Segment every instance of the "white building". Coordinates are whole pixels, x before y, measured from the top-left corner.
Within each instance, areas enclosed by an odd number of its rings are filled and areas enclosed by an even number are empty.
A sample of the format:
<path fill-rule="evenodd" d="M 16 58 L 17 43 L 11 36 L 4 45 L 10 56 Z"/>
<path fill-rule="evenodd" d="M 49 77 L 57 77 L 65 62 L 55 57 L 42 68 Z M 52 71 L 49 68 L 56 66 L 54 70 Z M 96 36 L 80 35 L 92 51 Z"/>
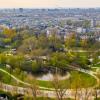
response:
<path fill-rule="evenodd" d="M 81 27 L 77 27 L 76 32 L 79 33 L 86 33 L 86 29 Z"/>

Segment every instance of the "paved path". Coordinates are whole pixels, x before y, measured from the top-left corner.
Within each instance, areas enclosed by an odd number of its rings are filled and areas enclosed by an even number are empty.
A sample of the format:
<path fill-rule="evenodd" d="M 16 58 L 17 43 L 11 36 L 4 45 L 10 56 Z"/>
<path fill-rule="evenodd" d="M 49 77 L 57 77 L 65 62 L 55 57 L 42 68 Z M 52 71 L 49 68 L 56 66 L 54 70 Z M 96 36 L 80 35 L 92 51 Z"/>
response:
<path fill-rule="evenodd" d="M 7 92 L 15 93 L 24 94 L 22 95 L 32 96 L 32 89 L 28 87 L 26 88 L 15 86 L 4 84 L 2 84 L 2 89 Z M 88 100 L 94 100 L 94 96 L 93 95 L 94 91 L 93 88 L 89 88 L 87 89 L 78 89 L 77 92 L 77 100 L 87 100 L 84 98 L 88 97 Z M 43 90 L 39 90 L 37 94 L 37 96 L 41 96 L 40 97 L 42 96 L 47 97 L 56 98 L 56 94 L 55 91 Z M 67 89 L 64 95 L 64 98 L 73 98 L 74 100 L 76 91 L 72 89 L 68 89 L 68 91 Z M 100 97 L 100 90 L 96 90 L 98 91 L 98 97 Z"/>
<path fill-rule="evenodd" d="M 91 52 L 96 53 L 100 51 L 100 49 L 96 50 L 92 51 L 94 50 L 89 51 L 91 50 L 86 51 L 88 50 L 78 50 L 66 49 L 65 47 L 65 51 L 72 52 Z"/>

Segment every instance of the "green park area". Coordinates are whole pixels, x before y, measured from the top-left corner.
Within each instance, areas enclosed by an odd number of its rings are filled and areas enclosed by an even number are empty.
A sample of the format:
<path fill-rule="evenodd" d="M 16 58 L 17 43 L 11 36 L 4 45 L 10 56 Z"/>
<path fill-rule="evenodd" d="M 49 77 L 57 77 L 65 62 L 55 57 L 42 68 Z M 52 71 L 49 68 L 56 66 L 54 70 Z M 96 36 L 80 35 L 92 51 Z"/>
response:
<path fill-rule="evenodd" d="M 84 88 L 85 89 L 98 87 L 96 86 L 100 84 L 100 75 L 99 71 L 100 67 L 100 52 L 99 48 L 100 44 L 98 41 L 96 41 L 89 39 L 85 39 L 77 38 L 75 34 L 73 33 L 70 35 L 65 39 L 61 37 L 59 37 L 55 34 L 53 34 L 49 37 L 46 36 L 46 34 L 42 33 L 37 36 L 31 33 L 30 32 L 29 30 L 25 31 L 18 31 L 7 29 L 5 29 L 2 33 L 2 41 L 3 45 L 0 49 L 0 84 L 3 84 L 25 88 L 33 88 L 36 90 L 37 88 L 43 91 L 47 91 L 51 92 L 56 89 L 61 89 L 62 91 L 66 89 L 71 89 L 75 90 Z M 50 80 L 38 79 L 39 76 L 48 75 L 49 73 L 54 76 L 53 80 L 52 81 Z M 69 72 L 69 76 L 68 78 L 60 79 L 56 76 L 59 75 L 62 77 L 67 75 Z M 38 100 L 42 100 L 43 99 L 41 98 L 36 99 Z M 48 98 L 47 100 L 54 100 L 50 98 Z M 43 100 L 46 100 L 44 96 Z M 61 100 L 63 99 L 58 99 Z"/>

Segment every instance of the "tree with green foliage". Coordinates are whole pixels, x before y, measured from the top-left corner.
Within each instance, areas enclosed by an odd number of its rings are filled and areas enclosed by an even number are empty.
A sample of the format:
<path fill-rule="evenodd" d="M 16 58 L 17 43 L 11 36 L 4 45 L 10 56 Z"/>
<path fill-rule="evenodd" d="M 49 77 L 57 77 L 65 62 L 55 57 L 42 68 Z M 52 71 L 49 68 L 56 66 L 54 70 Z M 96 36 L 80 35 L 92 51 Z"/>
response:
<path fill-rule="evenodd" d="M 7 56 L 5 54 L 1 53 L 0 56 L 0 64 L 3 65 L 1 64 L 5 65 L 6 64 Z"/>
<path fill-rule="evenodd" d="M 57 53 L 53 53 L 50 58 L 49 61 L 49 66 L 50 66 L 56 69 L 56 73 L 58 68 L 60 70 L 62 70 L 60 71 L 65 70 L 66 70 L 67 66 L 68 62 L 69 63 L 65 54 L 66 53 L 59 52 L 55 52 Z"/>
<path fill-rule="evenodd" d="M 76 37 L 75 33 L 70 34 L 72 35 L 67 36 L 67 37 L 65 41 L 65 47 L 67 48 L 71 48 L 76 46 Z"/>

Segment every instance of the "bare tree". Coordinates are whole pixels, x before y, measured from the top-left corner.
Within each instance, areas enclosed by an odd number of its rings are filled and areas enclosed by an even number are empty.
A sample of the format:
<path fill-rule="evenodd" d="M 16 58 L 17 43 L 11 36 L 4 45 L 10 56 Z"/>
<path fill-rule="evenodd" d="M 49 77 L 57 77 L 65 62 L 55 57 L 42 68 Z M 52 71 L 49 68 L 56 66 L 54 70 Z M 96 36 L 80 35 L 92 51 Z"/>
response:
<path fill-rule="evenodd" d="M 31 81 L 31 83 L 30 88 L 32 96 L 33 96 L 33 100 L 37 100 L 38 94 L 40 93 L 38 81 L 33 77 L 33 79 L 29 81 Z"/>
<path fill-rule="evenodd" d="M 60 81 L 57 75 L 55 75 L 53 81 L 52 80 L 52 85 L 55 91 L 57 98 L 57 100 L 63 100 L 63 99 L 65 95 L 67 90 L 67 86 L 66 81 L 61 81 L 63 82 Z"/>
<path fill-rule="evenodd" d="M 98 98 L 98 89 L 99 88 L 95 87 L 94 90 L 93 94 L 94 93 L 95 100 L 99 99 Z"/>
<path fill-rule="evenodd" d="M 79 97 L 78 93 L 79 95 L 78 91 L 81 89 L 82 83 L 80 76 L 80 73 L 75 71 L 74 73 L 73 71 L 74 75 L 73 77 L 72 75 L 71 82 L 71 88 L 75 89 L 74 90 L 74 94 L 72 95 L 74 95 L 74 99 L 77 100 L 78 97 L 79 99 Z"/>
<path fill-rule="evenodd" d="M 94 94 L 95 100 L 99 99 L 98 98 L 99 91 L 100 87 L 100 70 L 97 71 L 98 83 L 98 87 L 97 85 L 94 89 Z"/>

